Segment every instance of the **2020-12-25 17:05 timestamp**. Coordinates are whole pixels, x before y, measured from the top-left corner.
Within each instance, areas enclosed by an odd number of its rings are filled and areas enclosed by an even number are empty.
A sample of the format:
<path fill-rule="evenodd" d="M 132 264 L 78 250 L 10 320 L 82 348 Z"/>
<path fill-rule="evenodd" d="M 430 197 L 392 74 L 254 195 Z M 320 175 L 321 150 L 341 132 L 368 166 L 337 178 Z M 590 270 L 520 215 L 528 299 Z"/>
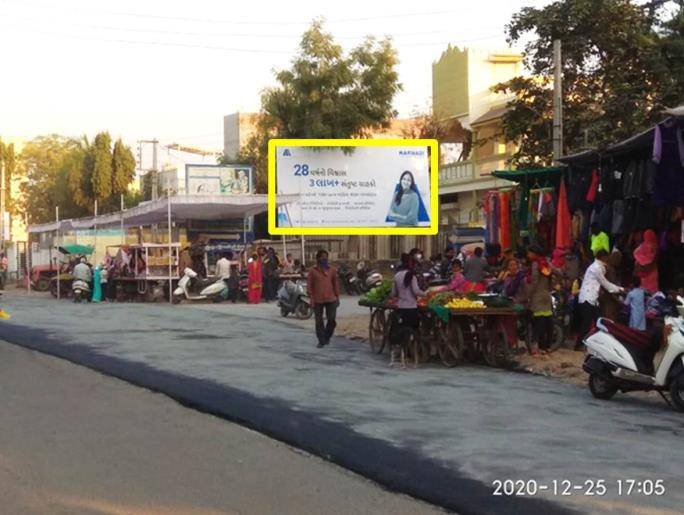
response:
<path fill-rule="evenodd" d="M 645 496 L 663 496 L 666 492 L 665 482 L 661 479 L 620 479 L 612 481 L 601 479 L 589 479 L 582 481 L 574 481 L 566 479 L 558 479 L 542 481 L 532 479 L 524 480 L 504 479 L 506 480 L 495 480 L 491 483 L 494 489 L 493 496 L 534 496 L 544 494 L 558 496 L 570 496 L 574 495 L 595 496 L 615 495 L 620 496 L 640 495 Z"/>

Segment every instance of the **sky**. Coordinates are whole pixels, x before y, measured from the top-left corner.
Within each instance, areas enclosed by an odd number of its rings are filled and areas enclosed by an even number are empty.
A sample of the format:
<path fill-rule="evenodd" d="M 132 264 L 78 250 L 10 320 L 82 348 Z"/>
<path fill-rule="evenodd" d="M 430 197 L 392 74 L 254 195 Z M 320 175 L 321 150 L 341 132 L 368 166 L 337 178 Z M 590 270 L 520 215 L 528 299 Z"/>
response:
<path fill-rule="evenodd" d="M 394 99 L 400 118 L 429 108 L 431 93 L 431 65 L 449 45 L 505 49 L 504 26 L 522 6 L 543 6 L 548 0 L 511 1 L 507 0 L 436 0 L 421 3 L 348 0 L 344 2 L 282 1 L 231 2 L 223 0 L 133 0 L 106 2 L 95 0 L 0 0 L 0 46 L 3 50 L 0 65 L 0 137 L 26 138 L 53 132 L 75 137 L 104 130 L 132 145 L 139 139 L 153 139 L 221 150 L 223 115 L 238 111 L 258 111 L 261 90 L 274 84 L 273 71 L 288 67 L 297 50 L 301 34 L 315 17 L 324 17 L 327 28 L 346 50 L 358 45 L 366 35 L 392 36 L 401 61 L 397 71 L 404 90 Z"/>

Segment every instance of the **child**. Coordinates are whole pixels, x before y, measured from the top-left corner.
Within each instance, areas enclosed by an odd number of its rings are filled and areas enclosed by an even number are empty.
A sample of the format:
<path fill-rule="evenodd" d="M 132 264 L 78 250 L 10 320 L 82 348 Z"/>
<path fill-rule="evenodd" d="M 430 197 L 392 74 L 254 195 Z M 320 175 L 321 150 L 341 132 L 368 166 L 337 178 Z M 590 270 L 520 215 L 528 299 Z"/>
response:
<path fill-rule="evenodd" d="M 630 328 L 641 330 L 646 330 L 646 320 L 645 316 L 646 298 L 645 299 L 646 293 L 645 289 L 641 287 L 641 279 L 636 275 L 633 280 L 634 286 L 627 295 L 623 303 L 630 308 L 630 317 L 629 324 Z"/>

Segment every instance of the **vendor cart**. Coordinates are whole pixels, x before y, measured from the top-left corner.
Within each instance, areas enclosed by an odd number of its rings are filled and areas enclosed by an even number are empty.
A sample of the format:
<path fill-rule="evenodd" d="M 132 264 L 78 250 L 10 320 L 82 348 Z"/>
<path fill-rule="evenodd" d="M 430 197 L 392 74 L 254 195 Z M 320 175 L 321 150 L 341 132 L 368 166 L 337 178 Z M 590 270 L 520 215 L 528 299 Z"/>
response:
<path fill-rule="evenodd" d="M 445 366 L 452 367 L 466 361 L 474 362 L 482 358 L 488 365 L 499 367 L 508 366 L 511 361 L 511 351 L 503 321 L 504 317 L 518 317 L 522 311 L 516 307 L 490 307 L 459 309 L 451 309 L 440 306 L 419 306 L 420 315 L 419 346 L 412 353 L 412 358 L 419 362 L 427 361 L 432 356 L 437 356 Z M 388 303 L 370 303 L 361 298 L 358 304 L 370 308 L 369 335 L 369 343 L 373 352 L 380 354 L 388 347 L 392 311 L 395 307 Z"/>
<path fill-rule="evenodd" d="M 110 280 L 114 282 L 117 301 L 162 301 L 168 299 L 169 280 L 173 284 L 179 280 L 179 256 L 181 247 L 180 243 L 163 244 L 149 243 L 130 245 L 116 245 L 107 247 L 108 255 L 114 255 L 114 264 L 113 269 L 110 273 Z"/>

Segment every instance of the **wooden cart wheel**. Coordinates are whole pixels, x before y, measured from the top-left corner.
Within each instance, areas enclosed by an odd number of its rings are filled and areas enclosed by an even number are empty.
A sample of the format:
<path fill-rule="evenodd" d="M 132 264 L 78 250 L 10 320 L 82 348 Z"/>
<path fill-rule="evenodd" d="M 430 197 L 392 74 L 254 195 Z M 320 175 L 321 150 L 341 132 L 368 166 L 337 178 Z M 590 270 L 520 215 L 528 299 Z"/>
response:
<path fill-rule="evenodd" d="M 447 322 L 440 322 L 437 330 L 439 337 L 438 349 L 440 358 L 443 364 L 448 367 L 453 367 L 459 364 L 462 360 L 462 353 L 464 346 L 463 332 L 459 322 L 454 320 Z"/>
<path fill-rule="evenodd" d="M 383 352 L 388 334 L 387 336 L 388 328 L 387 318 L 385 315 L 384 309 L 379 308 L 375 308 L 372 312 L 369 324 L 369 343 L 373 352 L 380 354 Z"/>
<path fill-rule="evenodd" d="M 493 320 L 487 322 L 486 334 L 486 338 L 483 343 L 483 355 L 487 364 L 493 367 L 499 367 L 506 366 L 510 361 L 510 350 L 508 344 L 506 332 L 503 325 L 500 320 Z"/>

